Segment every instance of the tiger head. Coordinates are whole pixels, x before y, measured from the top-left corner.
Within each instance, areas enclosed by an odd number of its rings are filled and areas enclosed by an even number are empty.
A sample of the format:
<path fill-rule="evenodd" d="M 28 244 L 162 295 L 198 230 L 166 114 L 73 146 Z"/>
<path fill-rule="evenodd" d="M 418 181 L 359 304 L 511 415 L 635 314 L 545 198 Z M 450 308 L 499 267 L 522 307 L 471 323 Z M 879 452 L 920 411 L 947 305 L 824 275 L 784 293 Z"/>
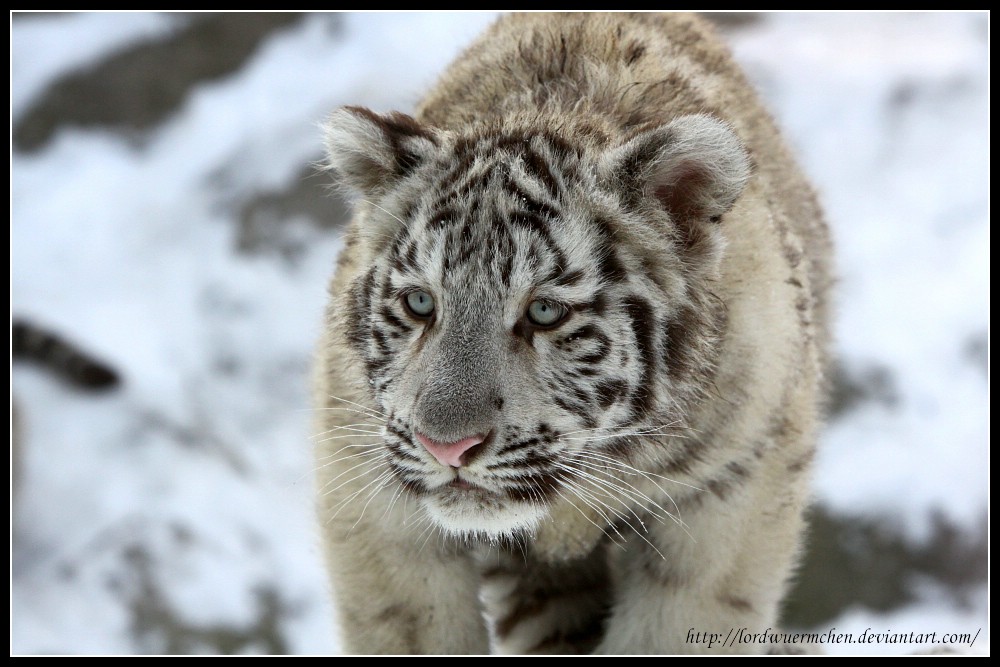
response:
<path fill-rule="evenodd" d="M 362 267 L 335 315 L 340 330 L 364 374 L 373 403 L 384 416 L 383 436 L 386 460 L 396 483 L 418 498 L 430 516 L 449 533 L 495 537 L 532 529 L 565 494 L 600 494 L 597 471 L 640 465 L 669 465 L 682 447 L 686 411 L 709 388 L 719 338 L 725 333 L 725 309 L 711 293 L 724 247 L 720 220 L 740 195 L 750 175 L 749 159 L 732 130 L 721 121 L 702 115 L 684 116 L 662 125 L 639 128 L 626 135 L 598 125 L 576 126 L 566 119 L 532 118 L 485 122 L 458 132 L 429 127 L 406 115 L 350 107 L 337 110 L 325 125 L 329 167 L 358 200 L 353 242 Z"/>

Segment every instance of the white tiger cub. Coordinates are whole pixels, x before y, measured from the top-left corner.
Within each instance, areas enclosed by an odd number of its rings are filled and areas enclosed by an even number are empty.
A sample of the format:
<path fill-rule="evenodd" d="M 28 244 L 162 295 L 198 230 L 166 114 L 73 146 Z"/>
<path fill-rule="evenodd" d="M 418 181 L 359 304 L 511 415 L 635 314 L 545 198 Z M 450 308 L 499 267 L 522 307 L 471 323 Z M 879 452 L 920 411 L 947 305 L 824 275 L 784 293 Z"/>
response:
<path fill-rule="evenodd" d="M 330 170 L 359 199 L 334 281 L 315 376 L 320 516 L 345 649 L 354 653 L 598 652 L 611 653 L 755 652 L 767 646 L 698 641 L 707 633 L 773 628 L 799 546 L 825 363 L 829 241 L 815 198 L 744 77 L 708 24 L 692 15 L 534 14 L 504 17 L 458 58 L 412 116 L 350 107 L 335 111 L 325 127 Z"/>

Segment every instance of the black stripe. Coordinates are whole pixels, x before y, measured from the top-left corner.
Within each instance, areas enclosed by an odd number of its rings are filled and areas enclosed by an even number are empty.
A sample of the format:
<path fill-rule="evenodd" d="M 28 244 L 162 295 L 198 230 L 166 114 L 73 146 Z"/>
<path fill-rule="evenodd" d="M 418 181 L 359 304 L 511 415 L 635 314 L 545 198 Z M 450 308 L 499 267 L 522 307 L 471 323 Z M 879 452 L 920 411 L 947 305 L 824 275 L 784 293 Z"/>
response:
<path fill-rule="evenodd" d="M 386 432 L 395 436 L 400 440 L 411 447 L 415 446 L 407 431 L 393 423 L 390 422 L 385 425 Z"/>
<path fill-rule="evenodd" d="M 812 462 L 815 456 L 815 450 L 811 449 L 787 465 L 786 469 L 788 472 L 797 473 L 806 469 Z"/>
<path fill-rule="evenodd" d="M 645 45 L 638 41 L 632 41 L 627 47 L 624 53 L 624 59 L 627 65 L 632 65 L 640 59 L 642 58 L 646 51 Z"/>
<path fill-rule="evenodd" d="M 555 278 L 555 284 L 561 286 L 572 286 L 578 284 L 585 276 L 584 272 L 579 269 L 569 271 L 564 271 Z"/>
<path fill-rule="evenodd" d="M 559 154 L 563 159 L 571 157 L 582 158 L 582 147 L 572 144 L 562 137 L 549 131 L 544 131 L 538 134 L 552 148 L 554 153 Z"/>
<path fill-rule="evenodd" d="M 389 275 L 384 275 L 380 284 L 379 293 L 380 299 L 384 302 L 392 300 L 393 296 L 393 292 Z"/>
<path fill-rule="evenodd" d="M 508 498 L 517 502 L 534 502 L 540 500 L 546 500 L 556 493 L 559 487 L 559 480 L 563 473 L 558 470 L 553 471 L 539 472 L 521 476 L 515 479 L 523 483 L 505 487 L 504 491 Z M 544 459 L 540 459 L 539 464 L 548 464 Z"/>
<path fill-rule="evenodd" d="M 456 222 L 457 218 L 454 210 L 448 206 L 441 208 L 436 208 L 434 213 L 430 217 L 426 227 L 429 231 L 434 231 L 442 229 Z"/>
<path fill-rule="evenodd" d="M 386 339 L 386 335 L 377 327 L 372 327 L 371 333 L 372 339 L 375 344 L 378 351 L 381 355 L 386 356 L 390 355 L 392 351 Z"/>
<path fill-rule="evenodd" d="M 748 476 L 749 472 L 744 466 L 734 461 L 727 463 L 726 468 L 733 476 L 736 479 L 742 480 Z"/>
<path fill-rule="evenodd" d="M 465 145 L 460 143 L 460 145 L 456 145 L 454 156 L 455 164 L 439 182 L 437 186 L 436 190 L 443 193 L 451 192 L 458 180 L 462 176 L 471 168 L 474 163 L 475 157 L 473 153 L 467 151 Z"/>
<path fill-rule="evenodd" d="M 508 194 L 522 205 L 531 215 L 545 218 L 550 220 L 558 218 L 560 213 L 556 208 L 549 204 L 538 200 L 528 194 L 521 189 L 516 182 L 509 178 L 504 181 L 504 187 Z"/>
<path fill-rule="evenodd" d="M 581 419 L 585 427 L 590 428 L 596 427 L 596 422 L 592 413 L 592 409 L 589 404 L 590 402 L 589 398 L 583 405 L 574 405 L 564 399 L 560 396 L 554 396 L 553 401 L 557 406 Z"/>
<path fill-rule="evenodd" d="M 625 298 L 624 304 L 625 310 L 631 321 L 631 327 L 635 341 L 638 359 L 641 366 L 639 383 L 634 393 L 633 410 L 637 417 L 644 415 L 652 407 L 653 395 L 650 387 L 652 380 L 654 360 L 652 355 L 653 347 L 653 316 L 652 309 L 648 302 L 635 295 Z"/>
<path fill-rule="evenodd" d="M 497 458 L 505 454 L 538 444 L 542 441 L 537 437 L 532 437 L 527 439 L 515 442 L 512 442 L 505 445 L 497 452 Z M 501 465 L 507 465 L 506 463 Z"/>
<path fill-rule="evenodd" d="M 502 263 L 500 269 L 500 276 L 504 286 L 509 288 L 511 284 L 511 278 L 513 270 L 514 254 L 515 254 L 512 247 L 508 247 L 504 253 Z"/>
<path fill-rule="evenodd" d="M 598 400 L 600 406 L 605 409 L 618 402 L 627 395 L 629 387 L 627 381 L 620 379 L 613 379 L 599 381 L 595 388 Z"/>
<path fill-rule="evenodd" d="M 549 166 L 548 162 L 540 155 L 532 150 L 528 149 L 524 153 L 525 166 L 527 167 L 528 172 L 542 183 L 552 198 L 558 198 L 559 192 L 559 185 Z"/>
<path fill-rule="evenodd" d="M 348 342 L 357 350 L 363 354 L 370 327 L 370 316 L 371 294 L 374 287 L 376 268 L 372 267 L 361 280 L 357 281 L 353 288 L 353 296 L 348 305 L 348 329 L 347 334 Z"/>
<path fill-rule="evenodd" d="M 666 464 L 665 469 L 668 474 L 678 473 L 691 473 L 694 465 L 703 461 L 702 452 L 704 447 L 702 443 L 689 435 L 689 436 L 683 439 L 679 439 L 676 444 L 680 448 L 671 451 L 671 460 Z"/>
<path fill-rule="evenodd" d="M 587 415 L 588 411 L 587 406 L 574 406 L 567 402 L 559 396 L 553 396 L 553 402 L 565 411 L 578 416 L 582 416 Z"/>
<path fill-rule="evenodd" d="M 411 240 L 408 244 L 406 249 L 402 256 L 404 264 L 408 270 L 413 270 L 417 268 L 417 260 L 416 256 L 417 250 L 417 243 Z"/>
<path fill-rule="evenodd" d="M 556 244 L 550 233 L 548 224 L 537 215 L 522 212 L 513 214 L 508 220 L 509 225 L 523 228 L 535 233 L 539 236 L 547 251 L 553 254 L 556 267 L 565 267 L 568 263 L 562 251 Z M 538 254 L 536 249 L 535 257 Z"/>
<path fill-rule="evenodd" d="M 586 340 L 593 338 L 603 339 L 607 343 L 607 337 L 592 324 L 588 323 L 581 326 L 571 332 L 566 333 L 556 344 L 561 347 L 563 343 L 567 344 L 582 339 Z"/>
<path fill-rule="evenodd" d="M 614 227 L 610 221 L 601 216 L 596 216 L 591 222 L 597 230 L 603 241 L 598 257 L 598 272 L 606 284 L 616 284 L 625 281 L 627 277 L 627 272 L 614 249 L 615 239 Z"/>
<path fill-rule="evenodd" d="M 590 365 L 599 363 L 606 359 L 611 349 L 610 341 L 607 336 L 600 332 L 595 332 L 592 337 L 596 347 L 587 353 L 580 356 L 574 357 L 574 361 L 582 364 L 586 364 Z"/>
<path fill-rule="evenodd" d="M 394 329 L 406 332 L 411 332 L 414 328 L 396 316 L 387 306 L 384 306 L 380 309 L 379 314 L 386 324 Z"/>
<path fill-rule="evenodd" d="M 578 385 L 566 383 L 563 386 L 564 391 L 571 395 L 580 403 L 589 406 L 594 402 L 592 396 Z"/>
<path fill-rule="evenodd" d="M 714 479 L 708 481 L 705 485 L 711 493 L 721 500 L 725 501 L 733 487 L 732 480 L 718 479 Z"/>
<path fill-rule="evenodd" d="M 390 440 L 386 442 L 386 446 L 394 456 L 400 459 L 416 463 L 423 463 L 423 461 L 418 457 L 402 448 L 400 444 Z"/>
<path fill-rule="evenodd" d="M 575 653 L 585 654 L 597 647 L 604 635 L 607 610 L 604 610 L 588 620 L 586 624 L 572 631 L 559 631 L 544 638 L 526 652 L 531 653 L 548 652 L 563 646 L 570 646 Z"/>

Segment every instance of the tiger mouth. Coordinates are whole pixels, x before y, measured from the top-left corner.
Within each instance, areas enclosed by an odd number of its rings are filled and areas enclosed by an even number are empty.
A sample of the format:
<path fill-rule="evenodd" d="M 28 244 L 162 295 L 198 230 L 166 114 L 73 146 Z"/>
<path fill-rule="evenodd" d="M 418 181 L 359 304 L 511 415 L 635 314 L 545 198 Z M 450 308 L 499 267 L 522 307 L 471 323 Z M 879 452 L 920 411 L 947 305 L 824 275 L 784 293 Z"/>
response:
<path fill-rule="evenodd" d="M 555 478 L 544 480 L 548 483 L 525 488 L 502 486 L 498 488 L 472 480 L 457 473 L 452 480 L 428 489 L 426 491 L 451 505 L 467 504 L 494 506 L 498 508 L 510 508 L 519 507 L 526 503 L 534 505 L 544 504 L 559 485 Z"/>
<path fill-rule="evenodd" d="M 459 490 L 479 490 L 486 491 L 481 486 L 476 485 L 465 479 L 457 477 L 449 483 L 446 487 Z"/>
<path fill-rule="evenodd" d="M 476 483 L 464 477 L 456 475 L 454 479 L 438 487 L 434 491 L 443 494 L 451 499 L 460 501 L 465 499 L 472 500 L 490 500 L 496 502 L 501 502 L 506 500 L 504 494 Z"/>

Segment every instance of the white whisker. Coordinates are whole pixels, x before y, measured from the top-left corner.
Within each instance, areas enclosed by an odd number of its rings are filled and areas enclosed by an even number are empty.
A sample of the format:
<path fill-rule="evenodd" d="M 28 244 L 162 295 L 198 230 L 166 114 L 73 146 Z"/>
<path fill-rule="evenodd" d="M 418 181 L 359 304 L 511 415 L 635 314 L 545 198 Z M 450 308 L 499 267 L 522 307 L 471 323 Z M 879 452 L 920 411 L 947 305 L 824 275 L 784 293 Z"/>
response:
<path fill-rule="evenodd" d="M 657 432 L 661 429 L 677 428 L 681 422 L 677 421 L 668 424 L 664 424 L 656 426 L 646 427 L 601 427 L 580 429 L 559 434 L 560 439 L 566 436 L 580 433 L 601 431 L 605 432 L 614 431 L 624 431 L 630 434 L 642 433 L 645 431 L 652 433 Z"/>
<path fill-rule="evenodd" d="M 367 508 L 381 490 L 385 488 L 386 484 L 393 474 L 391 468 L 384 472 L 377 478 L 360 490 L 363 491 L 370 486 L 377 483 L 376 487 L 370 492 L 366 501 L 358 518 L 347 533 L 349 535 L 357 526 L 362 520 Z"/>
<path fill-rule="evenodd" d="M 680 507 L 671 494 L 652 478 L 654 477 L 702 492 L 702 489 L 694 485 L 669 478 L 662 475 L 641 470 L 623 462 L 602 454 L 590 451 L 577 450 L 571 452 L 581 464 L 580 459 L 585 459 L 621 470 L 626 474 L 641 476 L 655 486 L 670 502 L 675 510 L 675 515 L 662 508 L 665 513 L 672 518 L 687 532 L 687 524 L 682 520 Z"/>
<path fill-rule="evenodd" d="M 320 457 L 316 457 L 316 460 L 323 461 L 330 459 L 337 456 L 342 452 L 349 449 L 365 448 L 371 450 L 382 449 L 383 444 L 380 440 L 375 442 L 365 443 L 356 443 L 344 444 L 339 447 L 333 452 Z"/>
<path fill-rule="evenodd" d="M 334 506 L 330 509 L 336 510 L 328 520 L 328 522 L 337 516 L 340 511 L 372 484 L 380 480 L 387 474 L 391 473 L 391 468 L 388 468 L 388 464 L 383 463 L 374 466 L 370 472 L 374 472 L 383 467 L 387 467 L 387 469 L 379 473 L 374 480 L 365 485 L 360 489 L 354 491 L 347 496 L 343 498 Z M 349 482 L 364 476 L 368 472 L 365 472 L 347 481 Z"/>
<path fill-rule="evenodd" d="M 402 485 L 398 485 L 384 511 L 381 518 L 387 517 L 398 501 L 404 492 L 404 488 Z"/>
<path fill-rule="evenodd" d="M 607 532 L 607 529 L 602 527 L 594 521 L 574 503 L 563 495 L 561 491 L 557 489 L 556 493 L 567 502 L 575 509 L 589 522 L 600 530 L 602 534 L 610 536 Z M 599 509 L 595 508 L 585 499 L 578 495 L 577 491 L 570 486 L 563 486 L 569 491 L 571 491 L 586 504 L 603 516 L 603 514 Z M 624 550 L 625 546 L 619 542 L 613 542 Z"/>
<path fill-rule="evenodd" d="M 319 412 L 330 411 L 350 412 L 367 417 L 370 420 L 365 424 L 375 426 L 381 425 L 386 422 L 386 418 L 370 413 L 369 411 L 351 407 L 323 407 L 319 408 L 312 408 L 311 411 Z"/>
<path fill-rule="evenodd" d="M 595 459 L 604 461 L 612 465 L 621 466 L 630 470 L 637 474 L 647 478 L 652 477 L 656 477 L 665 481 L 687 487 L 702 492 L 705 490 L 692 484 L 673 479 L 659 474 L 640 470 L 625 463 L 612 458 L 602 453 L 585 450 L 570 450 L 575 455 L 587 456 Z"/>
<path fill-rule="evenodd" d="M 656 482 L 650 481 L 666 498 L 674 508 L 676 514 L 669 511 L 636 486 L 614 476 L 615 483 L 623 484 L 633 491 L 631 492 L 623 488 L 618 489 L 621 493 L 627 496 L 634 502 L 656 508 L 666 516 L 679 525 L 685 525 L 680 516 L 680 508 L 669 493 L 665 491 Z M 578 460 L 573 463 L 591 470 L 596 470 L 609 474 L 608 467 L 595 465 Z M 659 521 L 663 520 L 656 512 L 650 512 Z M 631 471 L 625 474 L 634 475 Z"/>
<path fill-rule="evenodd" d="M 660 550 L 641 532 L 637 529 L 627 520 L 623 517 L 619 515 L 619 518 L 641 539 L 648 545 L 664 560 L 666 559 Z M 623 540 L 625 539 L 612 524 L 612 528 L 621 536 Z M 645 526 L 640 519 L 640 523 L 645 529 Z M 594 509 L 600 513 L 600 510 L 595 507 Z M 625 547 L 623 544 L 622 546 L 623 550 Z M 636 516 L 637 520 L 638 516 Z"/>
<path fill-rule="evenodd" d="M 359 408 L 373 418 L 380 418 L 383 420 L 388 419 L 388 415 L 378 410 L 331 394 L 328 397 Z"/>
<path fill-rule="evenodd" d="M 313 472 L 316 472 L 322 469 L 335 464 L 339 462 L 355 458 L 364 457 L 368 459 L 377 459 L 385 456 L 384 452 L 378 451 L 365 451 L 349 454 L 328 462 L 314 468 Z"/>
<path fill-rule="evenodd" d="M 338 431 L 353 431 L 381 435 L 382 431 L 381 426 L 377 424 L 367 423 L 362 422 L 335 426 L 325 431 L 314 434 L 311 438 L 314 438 Z"/>
<path fill-rule="evenodd" d="M 648 527 L 633 507 L 615 494 L 619 494 L 637 505 L 646 505 L 641 500 L 631 496 L 627 490 L 607 481 L 585 472 L 573 469 L 567 466 L 563 469 L 576 475 L 593 486 L 595 491 L 607 498 L 621 503 L 624 508 L 636 519 L 645 532 L 648 532 Z M 659 522 L 664 523 L 663 517 L 652 511 L 647 506 L 646 511 Z M 626 519 L 620 512 L 616 512 L 621 519 Z M 669 513 L 664 511 L 667 516 L 673 518 Z M 629 524 L 633 530 L 638 531 Z"/>
<path fill-rule="evenodd" d="M 347 434 L 335 436 L 330 436 L 321 440 L 316 441 L 314 444 L 319 445 L 323 443 L 330 442 L 334 440 L 348 438 L 357 438 L 364 437 L 368 438 L 381 436 L 380 434 L 370 433 L 357 433 L 353 434 Z M 380 444 L 382 441 L 376 441 L 376 444 Z M 374 443 L 368 443 L 369 445 Z"/>
<path fill-rule="evenodd" d="M 606 497 L 620 501 L 622 500 L 611 494 L 618 494 L 638 505 L 646 505 L 650 516 L 663 523 L 663 518 L 657 513 L 649 509 L 649 505 L 661 511 L 668 517 L 674 517 L 642 492 L 637 490 L 633 493 L 612 481 L 600 478 L 586 471 L 581 470 L 566 463 L 560 463 L 560 467 L 564 470 L 574 474 L 593 485 L 600 487 L 605 493 Z M 633 509 L 623 502 L 622 503 L 643 527 L 648 530 L 642 520 Z"/>
<path fill-rule="evenodd" d="M 394 214 L 389 211 L 381 206 L 369 200 L 365 199 L 359 199 L 358 201 L 366 203 L 382 211 L 394 219 L 398 222 L 403 226 L 406 227 L 406 223 Z"/>
<path fill-rule="evenodd" d="M 326 483 L 319 491 L 325 495 L 332 493 L 347 484 L 367 474 L 367 470 L 350 479 L 331 489 L 327 488 L 340 478 L 356 469 L 370 464 L 370 461 L 363 461 L 341 472 Z M 388 465 L 388 456 L 383 456 L 383 461 L 380 465 Z"/>
<path fill-rule="evenodd" d="M 559 440 L 591 442 L 620 438 L 653 436 L 656 437 L 668 437 L 676 439 L 687 439 L 689 436 L 670 432 L 665 432 L 657 430 L 628 430 L 625 431 L 601 435 L 568 437 L 564 436 L 560 436 Z"/>

